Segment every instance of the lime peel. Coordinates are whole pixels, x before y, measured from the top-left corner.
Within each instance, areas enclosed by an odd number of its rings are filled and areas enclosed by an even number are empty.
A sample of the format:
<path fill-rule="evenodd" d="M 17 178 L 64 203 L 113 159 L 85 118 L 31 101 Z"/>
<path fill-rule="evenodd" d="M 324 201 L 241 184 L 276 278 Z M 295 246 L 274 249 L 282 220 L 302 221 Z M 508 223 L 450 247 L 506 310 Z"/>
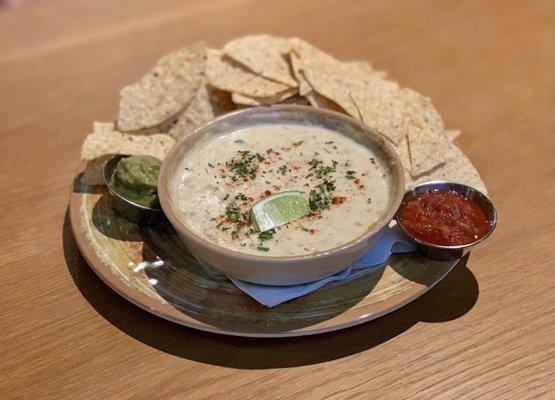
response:
<path fill-rule="evenodd" d="M 250 221 L 259 232 L 267 231 L 288 223 L 309 214 L 310 210 L 308 199 L 299 191 L 284 191 L 270 196 L 254 204 L 251 209 L 250 214 Z"/>

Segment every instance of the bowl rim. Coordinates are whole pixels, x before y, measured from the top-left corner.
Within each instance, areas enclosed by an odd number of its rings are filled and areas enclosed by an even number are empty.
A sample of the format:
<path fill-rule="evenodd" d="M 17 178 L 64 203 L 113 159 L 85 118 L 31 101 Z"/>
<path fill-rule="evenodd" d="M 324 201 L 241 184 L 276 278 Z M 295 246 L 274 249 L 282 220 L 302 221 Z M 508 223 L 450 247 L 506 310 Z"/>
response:
<path fill-rule="evenodd" d="M 434 180 L 421 183 L 406 191 L 404 195 L 399 209 L 394 218 L 404 234 L 416 242 L 421 245 L 440 250 L 463 250 L 467 248 L 473 247 L 479 244 L 488 238 L 494 231 L 497 225 L 497 211 L 492 201 L 481 191 L 471 186 L 462 183 L 442 180 Z M 493 218 L 487 220 L 488 229 L 485 235 L 473 242 L 467 244 L 450 246 L 440 245 L 425 241 L 416 237 L 416 236 L 407 231 L 401 220 L 399 211 L 400 211 L 405 201 L 413 197 L 417 194 L 415 189 L 426 187 L 430 188 L 426 190 L 432 190 L 440 185 L 446 185 L 444 184 L 459 186 L 471 191 L 479 196 L 488 203 L 492 210 Z"/>
<path fill-rule="evenodd" d="M 171 224 L 181 235 L 212 252 L 218 253 L 232 258 L 269 264 L 278 263 L 295 263 L 301 261 L 329 258 L 357 247 L 381 230 L 393 220 L 405 193 L 404 171 L 401 160 L 393 145 L 382 135 L 347 115 L 329 110 L 320 109 L 303 105 L 273 105 L 253 107 L 237 110 L 221 115 L 195 130 L 192 134 L 179 140 L 165 157 L 159 174 L 158 191 L 161 206 Z M 202 237 L 187 227 L 174 213 L 169 193 L 169 187 L 173 173 L 178 171 L 170 171 L 170 165 L 176 157 L 182 158 L 182 154 L 188 150 L 203 134 L 205 129 L 222 121 L 243 115 L 247 116 L 256 113 L 268 112 L 273 114 L 276 110 L 281 111 L 293 111 L 324 115 L 341 120 L 374 137 L 376 141 L 376 147 L 380 149 L 388 163 L 394 177 L 390 205 L 379 219 L 368 227 L 364 233 L 341 245 L 307 254 L 287 256 L 259 255 L 232 250 L 218 245 Z M 362 143 L 356 142 L 363 146 L 368 147 Z"/>

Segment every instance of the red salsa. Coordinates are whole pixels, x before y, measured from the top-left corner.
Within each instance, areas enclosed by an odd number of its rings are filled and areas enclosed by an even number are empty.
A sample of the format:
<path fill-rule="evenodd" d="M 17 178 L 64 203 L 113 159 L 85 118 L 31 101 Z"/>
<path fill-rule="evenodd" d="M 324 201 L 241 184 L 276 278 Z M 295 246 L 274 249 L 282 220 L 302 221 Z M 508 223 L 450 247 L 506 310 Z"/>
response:
<path fill-rule="evenodd" d="M 400 212 L 400 220 L 406 231 L 422 241 L 438 245 L 448 246 L 469 244 L 484 236 L 487 231 L 487 219 L 482 209 L 475 202 L 452 190 L 444 189 L 436 189 L 420 193 L 407 202 L 402 204 Z"/>

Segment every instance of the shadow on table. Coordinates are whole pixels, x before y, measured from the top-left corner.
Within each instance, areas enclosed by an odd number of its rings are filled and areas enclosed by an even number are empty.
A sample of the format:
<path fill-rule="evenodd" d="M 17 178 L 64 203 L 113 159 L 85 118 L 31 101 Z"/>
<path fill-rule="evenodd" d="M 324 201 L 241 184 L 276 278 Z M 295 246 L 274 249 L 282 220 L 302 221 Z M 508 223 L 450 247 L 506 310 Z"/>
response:
<path fill-rule="evenodd" d="M 126 301 L 102 282 L 87 264 L 79 252 L 71 231 L 68 214 L 66 214 L 63 230 L 64 253 L 68 269 L 77 287 L 93 308 L 117 328 L 132 337 L 148 345 L 170 354 L 195 361 L 234 368 L 255 369 L 289 367 L 314 364 L 340 358 L 371 349 L 397 336 L 419 322 L 442 322 L 459 318 L 470 310 L 477 300 L 479 291 L 478 283 L 470 270 L 466 267 L 467 257 L 457 264 L 449 275 L 426 294 L 397 311 L 370 322 L 343 330 L 314 336 L 277 339 L 260 339 L 235 337 L 206 333 L 187 328 L 154 316 Z"/>

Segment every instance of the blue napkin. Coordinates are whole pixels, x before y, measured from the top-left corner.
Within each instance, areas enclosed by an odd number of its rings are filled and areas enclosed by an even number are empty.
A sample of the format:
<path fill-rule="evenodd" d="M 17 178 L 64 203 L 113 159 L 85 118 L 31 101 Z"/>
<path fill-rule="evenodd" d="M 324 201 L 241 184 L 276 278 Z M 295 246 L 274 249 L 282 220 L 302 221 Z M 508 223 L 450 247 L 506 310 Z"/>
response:
<path fill-rule="evenodd" d="M 364 274 L 375 268 L 380 266 L 386 262 L 391 254 L 396 253 L 402 253 L 416 251 L 415 247 L 405 239 L 393 222 L 389 226 L 384 228 L 379 234 L 379 238 L 373 247 L 360 259 L 353 265 L 334 275 L 310 283 L 287 286 L 273 286 L 261 285 L 230 278 L 231 281 L 242 291 L 260 303 L 268 307 L 273 307 L 291 299 L 297 298 L 317 290 L 331 282 L 348 281 Z"/>

